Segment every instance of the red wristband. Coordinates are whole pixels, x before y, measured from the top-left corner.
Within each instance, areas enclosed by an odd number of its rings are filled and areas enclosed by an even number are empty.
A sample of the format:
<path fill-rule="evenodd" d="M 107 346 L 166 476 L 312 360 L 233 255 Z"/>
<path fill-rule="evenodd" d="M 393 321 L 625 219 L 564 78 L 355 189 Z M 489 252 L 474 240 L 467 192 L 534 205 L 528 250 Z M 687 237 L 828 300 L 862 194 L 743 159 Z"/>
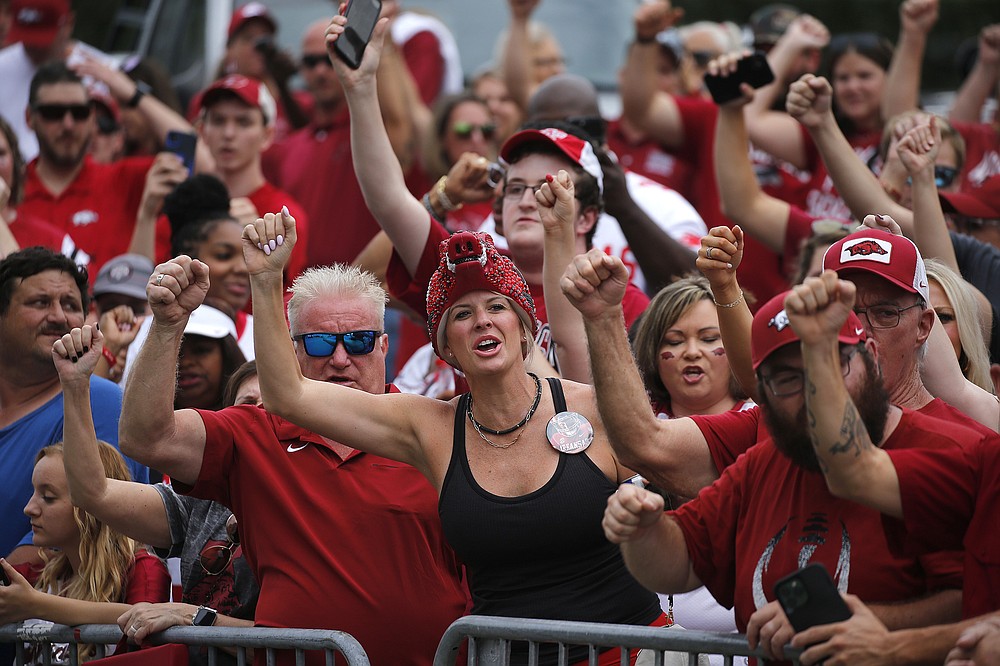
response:
<path fill-rule="evenodd" d="M 117 364 L 117 357 L 113 353 L 112 354 L 106 346 L 102 350 L 102 354 L 104 358 L 108 363 L 110 368 L 114 368 Z"/>

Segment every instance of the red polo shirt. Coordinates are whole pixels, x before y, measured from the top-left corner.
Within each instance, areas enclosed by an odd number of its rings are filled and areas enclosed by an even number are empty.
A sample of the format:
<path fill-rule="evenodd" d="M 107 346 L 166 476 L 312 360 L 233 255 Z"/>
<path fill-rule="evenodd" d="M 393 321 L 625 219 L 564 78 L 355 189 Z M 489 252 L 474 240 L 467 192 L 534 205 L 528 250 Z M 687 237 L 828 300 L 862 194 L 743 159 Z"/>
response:
<path fill-rule="evenodd" d="M 55 196 L 46 188 L 37 175 L 37 159 L 27 166 L 24 198 L 18 210 L 24 215 L 41 219 L 69 234 L 81 249 L 91 257 L 89 268 L 92 282 L 100 268 L 106 261 L 127 251 L 130 244 L 147 172 L 153 161 L 152 157 L 126 158 L 112 164 L 100 164 L 86 156 L 82 167 L 76 178 L 59 196 Z"/>

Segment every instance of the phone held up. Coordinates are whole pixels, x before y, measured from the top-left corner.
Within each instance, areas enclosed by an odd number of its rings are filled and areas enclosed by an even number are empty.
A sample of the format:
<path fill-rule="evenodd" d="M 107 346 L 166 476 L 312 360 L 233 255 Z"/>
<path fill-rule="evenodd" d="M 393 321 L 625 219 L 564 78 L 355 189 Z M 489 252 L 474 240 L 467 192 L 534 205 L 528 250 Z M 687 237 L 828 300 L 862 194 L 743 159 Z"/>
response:
<path fill-rule="evenodd" d="M 819 563 L 812 563 L 784 577 L 775 583 L 774 593 L 795 631 L 800 632 L 813 626 L 845 621 L 853 615 L 824 566 Z"/>
<path fill-rule="evenodd" d="M 353 69 L 359 69 L 365 48 L 369 41 L 374 28 L 380 16 L 382 0 L 350 0 L 345 13 L 347 21 L 343 34 L 334 42 L 334 49 L 340 59 Z"/>
<path fill-rule="evenodd" d="M 8 586 L 12 584 L 5 570 L 0 566 L 0 586 Z"/>
<path fill-rule="evenodd" d="M 704 81 L 716 104 L 723 104 L 741 97 L 740 83 L 747 83 L 754 88 L 760 88 L 773 82 L 775 78 L 764 53 L 758 51 L 738 61 L 736 71 L 726 76 L 705 74 Z"/>
<path fill-rule="evenodd" d="M 176 154 L 182 161 L 188 172 L 189 176 L 193 174 L 195 162 L 195 153 L 197 141 L 197 135 L 193 133 L 180 132 L 175 130 L 170 130 L 167 135 L 165 142 L 165 149 L 169 152 Z"/>

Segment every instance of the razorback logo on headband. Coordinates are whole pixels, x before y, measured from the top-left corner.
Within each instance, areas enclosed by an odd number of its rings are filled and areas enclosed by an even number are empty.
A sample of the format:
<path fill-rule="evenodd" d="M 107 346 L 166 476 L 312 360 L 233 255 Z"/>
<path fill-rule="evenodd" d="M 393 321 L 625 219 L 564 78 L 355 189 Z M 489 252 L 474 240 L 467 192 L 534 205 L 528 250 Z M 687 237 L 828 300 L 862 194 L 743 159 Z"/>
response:
<path fill-rule="evenodd" d="M 535 307 L 528 286 L 520 272 L 509 258 L 502 255 L 495 248 L 492 237 L 484 232 L 458 232 L 441 243 L 439 249 L 439 264 L 429 283 L 426 300 L 428 330 L 435 350 L 440 357 L 444 338 L 444 329 L 441 325 L 447 311 L 456 301 L 469 292 L 482 290 L 501 294 L 511 299 L 519 316 L 533 336 L 537 331 L 538 325 L 535 315 Z"/>

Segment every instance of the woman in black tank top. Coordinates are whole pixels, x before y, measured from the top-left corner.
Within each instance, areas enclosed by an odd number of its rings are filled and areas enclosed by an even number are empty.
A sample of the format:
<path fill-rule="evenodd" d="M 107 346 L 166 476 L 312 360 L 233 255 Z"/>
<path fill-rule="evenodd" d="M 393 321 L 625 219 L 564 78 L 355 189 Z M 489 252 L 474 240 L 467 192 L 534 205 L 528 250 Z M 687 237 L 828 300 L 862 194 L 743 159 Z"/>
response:
<path fill-rule="evenodd" d="M 633 473 L 617 462 L 601 423 L 591 386 L 554 379 L 542 380 L 526 371 L 536 325 L 534 304 L 527 285 L 511 261 L 497 252 L 489 235 L 461 231 L 442 243 L 439 266 L 430 283 L 427 299 L 429 328 L 438 356 L 464 372 L 471 392 L 445 402 L 417 395 L 389 394 L 375 395 L 330 383 L 308 382 L 298 373 L 281 310 L 280 284 L 265 277 L 279 269 L 294 231 L 289 217 L 275 216 L 246 229 L 253 246 L 282 234 L 286 242 L 269 255 L 246 249 L 253 282 L 258 343 L 269 352 L 257 359 L 262 393 L 269 410 L 315 432 L 355 448 L 412 464 L 423 472 L 439 492 L 439 511 L 446 536 L 467 568 L 474 614 L 647 625 L 664 622 L 656 596 L 636 581 L 627 570 L 618 547 L 605 538 L 601 524 L 608 497 Z M 542 664 L 557 663 L 556 650 L 543 647 Z M 572 183 L 563 171 L 561 183 L 541 187 L 572 190 Z M 587 659 L 586 648 L 571 652 L 571 663 Z M 602 663 L 619 663 L 612 650 L 603 655 Z"/>

